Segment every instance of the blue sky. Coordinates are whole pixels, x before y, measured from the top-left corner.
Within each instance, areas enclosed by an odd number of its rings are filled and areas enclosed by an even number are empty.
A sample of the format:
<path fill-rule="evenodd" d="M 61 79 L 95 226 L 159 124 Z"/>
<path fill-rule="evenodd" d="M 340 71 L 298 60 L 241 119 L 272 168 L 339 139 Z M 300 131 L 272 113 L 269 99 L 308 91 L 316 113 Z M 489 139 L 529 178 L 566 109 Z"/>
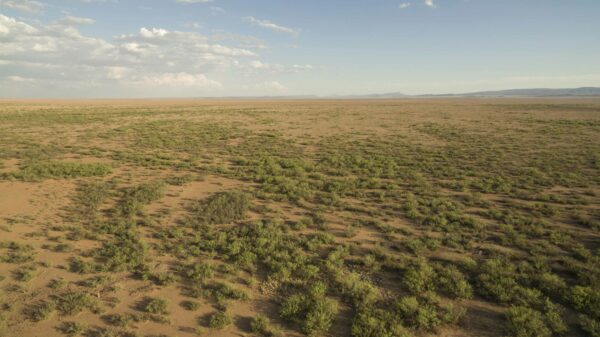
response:
<path fill-rule="evenodd" d="M 463 92 L 514 88 L 600 86 L 600 0 L 402 0 L 398 1 L 380 0 L 264 0 L 0 0 L 0 97 L 166 97 L 284 95 L 314 94 L 319 95 L 400 92 L 410 94 Z"/>

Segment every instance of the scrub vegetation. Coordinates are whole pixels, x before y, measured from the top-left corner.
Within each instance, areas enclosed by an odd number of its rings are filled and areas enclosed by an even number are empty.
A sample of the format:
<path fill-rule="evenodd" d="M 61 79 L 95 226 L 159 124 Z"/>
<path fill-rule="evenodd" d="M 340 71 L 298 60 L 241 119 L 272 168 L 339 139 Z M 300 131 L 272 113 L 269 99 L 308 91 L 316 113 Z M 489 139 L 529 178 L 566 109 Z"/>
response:
<path fill-rule="evenodd" d="M 0 336 L 103 336 L 338 336 L 363 337 L 477 336 L 504 337 L 600 336 L 600 102 L 592 99 L 440 100 L 320 101 L 150 101 L 54 102 L 0 101 Z"/>

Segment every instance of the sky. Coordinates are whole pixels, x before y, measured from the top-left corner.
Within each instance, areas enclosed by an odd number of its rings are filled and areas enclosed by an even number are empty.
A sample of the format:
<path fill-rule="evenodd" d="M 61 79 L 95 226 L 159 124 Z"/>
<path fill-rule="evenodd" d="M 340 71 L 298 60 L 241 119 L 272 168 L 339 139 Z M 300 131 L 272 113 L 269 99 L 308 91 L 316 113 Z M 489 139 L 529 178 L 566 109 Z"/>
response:
<path fill-rule="evenodd" d="M 0 0 L 0 98 L 216 97 L 236 96 L 342 95 L 399 92 L 407 94 L 438 94 L 519 88 L 600 86 L 600 0 L 594 0 L 201 0 Z"/>

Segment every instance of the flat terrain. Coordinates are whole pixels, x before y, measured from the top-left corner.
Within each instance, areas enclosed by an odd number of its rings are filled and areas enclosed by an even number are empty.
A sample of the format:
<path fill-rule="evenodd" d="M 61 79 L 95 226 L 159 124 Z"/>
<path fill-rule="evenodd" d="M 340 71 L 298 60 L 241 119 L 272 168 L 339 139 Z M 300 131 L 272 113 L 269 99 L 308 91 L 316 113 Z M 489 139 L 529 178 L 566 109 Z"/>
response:
<path fill-rule="evenodd" d="M 372 100 L 242 101 L 188 100 L 0 101 L 0 336 L 45 336 L 343 336 L 366 337 L 419 336 L 493 337 L 600 336 L 600 99 L 408 99 L 404 100 Z"/>

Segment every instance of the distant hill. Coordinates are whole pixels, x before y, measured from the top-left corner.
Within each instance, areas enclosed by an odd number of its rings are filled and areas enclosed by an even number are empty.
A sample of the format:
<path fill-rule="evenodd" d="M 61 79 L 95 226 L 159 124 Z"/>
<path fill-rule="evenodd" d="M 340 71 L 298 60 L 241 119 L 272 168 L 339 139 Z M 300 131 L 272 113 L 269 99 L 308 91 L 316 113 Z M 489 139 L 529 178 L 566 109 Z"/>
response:
<path fill-rule="evenodd" d="M 517 89 L 494 91 L 486 91 L 469 93 L 459 94 L 455 96 L 472 97 L 559 97 L 582 96 L 600 96 L 600 88 L 596 87 L 583 87 L 579 88 L 551 89 L 545 88 L 523 89 Z"/>
<path fill-rule="evenodd" d="M 529 97 L 591 97 L 600 96 L 600 87 L 582 87 L 578 88 L 566 88 L 554 89 L 544 88 L 522 89 L 515 89 L 495 91 L 487 91 L 453 94 L 436 94 L 414 95 L 406 95 L 398 92 L 378 94 L 352 95 L 346 95 L 332 96 L 329 98 L 354 99 L 383 99 L 406 98 L 442 97 Z"/>
<path fill-rule="evenodd" d="M 383 99 L 402 98 L 410 97 L 412 96 L 397 92 L 392 92 L 394 93 L 373 94 L 355 95 L 346 95 L 332 96 L 332 98 L 339 98 L 350 99 L 354 98 L 359 99 Z"/>

